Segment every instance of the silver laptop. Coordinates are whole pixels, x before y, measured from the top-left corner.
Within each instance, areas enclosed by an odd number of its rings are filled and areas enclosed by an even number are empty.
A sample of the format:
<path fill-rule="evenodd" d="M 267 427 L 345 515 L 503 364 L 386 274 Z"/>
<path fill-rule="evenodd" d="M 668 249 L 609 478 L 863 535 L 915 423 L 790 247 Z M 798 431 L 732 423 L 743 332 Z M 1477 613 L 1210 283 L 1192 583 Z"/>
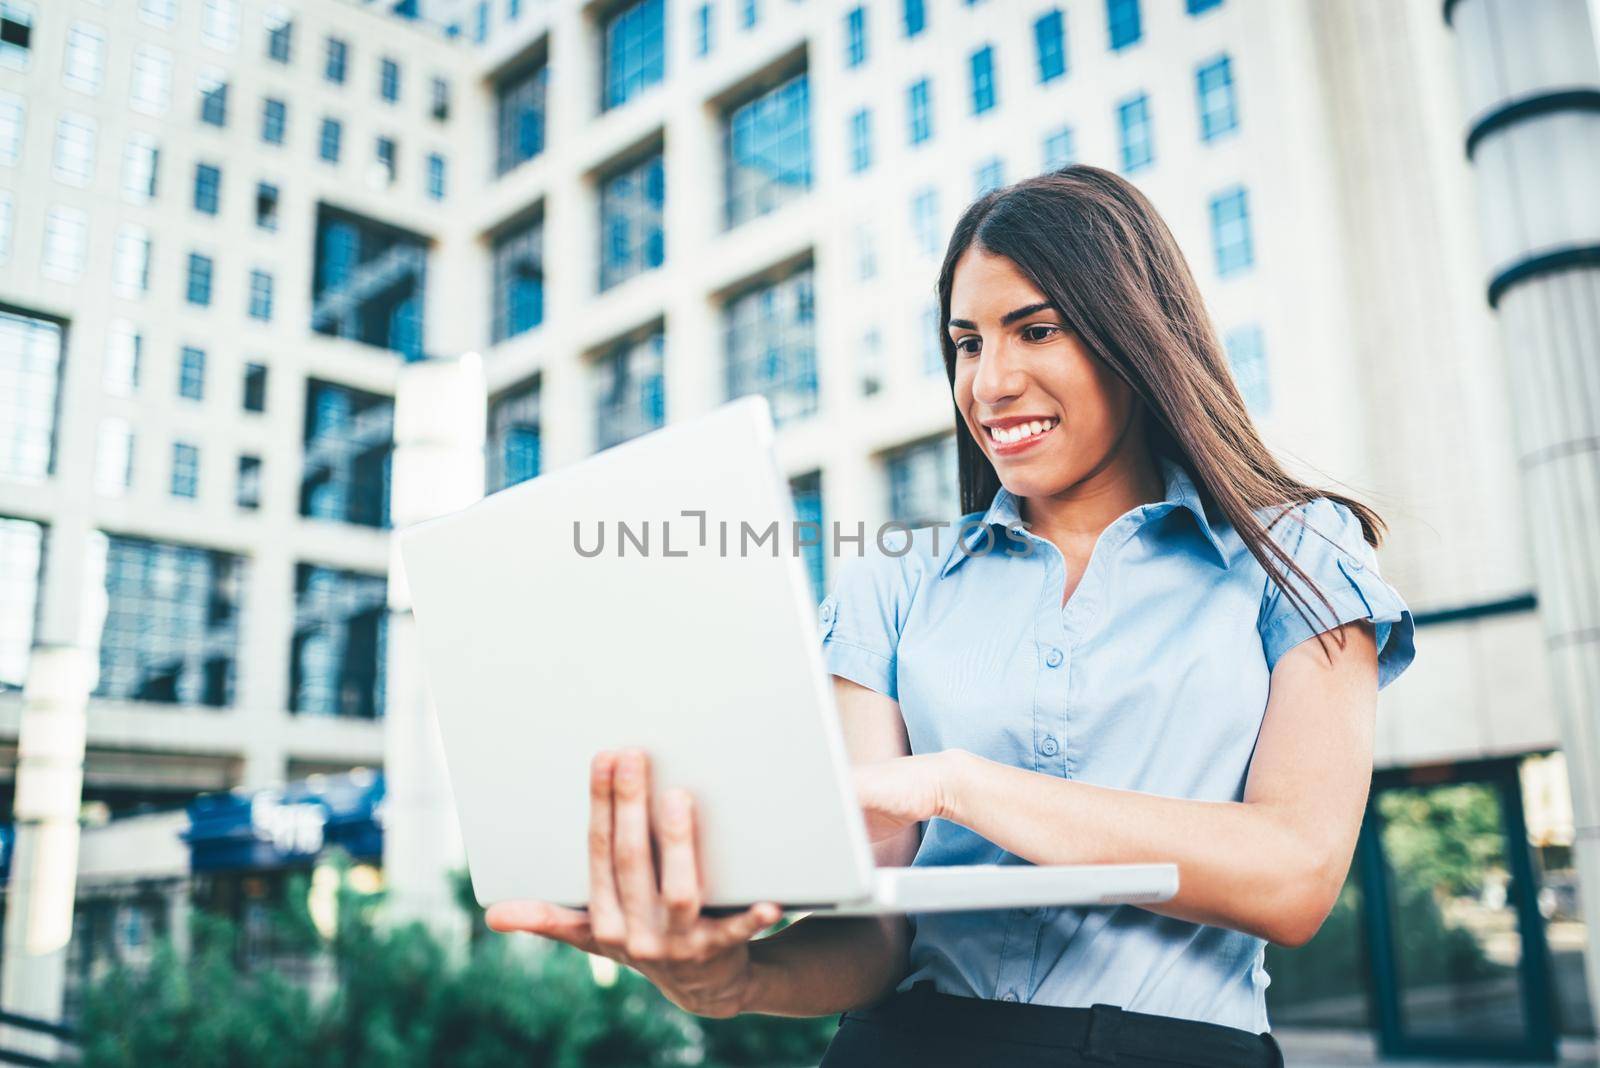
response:
<path fill-rule="evenodd" d="M 533 898 L 579 907 L 587 901 L 587 785 L 590 757 L 600 749 L 637 746 L 650 753 L 656 787 L 682 786 L 696 795 L 708 906 L 739 906 L 770 900 L 789 908 L 854 914 L 1162 901 L 1177 892 L 1174 864 L 876 868 L 858 808 L 818 636 L 816 605 L 803 561 L 789 489 L 776 460 L 773 422 L 765 398 L 748 397 L 499 492 L 457 513 L 403 529 L 398 536 L 477 899 L 481 903 Z"/>

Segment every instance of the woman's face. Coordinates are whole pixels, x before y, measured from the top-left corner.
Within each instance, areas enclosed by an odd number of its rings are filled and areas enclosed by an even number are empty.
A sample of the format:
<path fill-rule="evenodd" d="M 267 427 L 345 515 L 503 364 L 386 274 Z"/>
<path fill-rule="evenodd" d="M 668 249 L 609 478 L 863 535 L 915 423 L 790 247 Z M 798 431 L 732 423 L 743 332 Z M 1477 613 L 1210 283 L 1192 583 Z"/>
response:
<path fill-rule="evenodd" d="M 1053 496 L 1071 488 L 1098 469 L 1127 426 L 1134 399 L 1131 389 L 1087 350 L 1051 304 L 1011 260 L 973 245 L 957 261 L 952 284 L 949 330 L 955 349 L 954 399 L 968 429 L 992 463 L 1004 488 L 1021 498 Z"/>

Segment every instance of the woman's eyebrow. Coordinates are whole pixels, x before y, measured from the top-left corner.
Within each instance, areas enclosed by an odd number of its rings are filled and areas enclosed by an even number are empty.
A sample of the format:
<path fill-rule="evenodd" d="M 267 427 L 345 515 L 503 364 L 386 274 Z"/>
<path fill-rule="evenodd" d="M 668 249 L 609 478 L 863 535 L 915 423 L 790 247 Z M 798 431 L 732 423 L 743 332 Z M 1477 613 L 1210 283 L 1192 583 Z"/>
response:
<path fill-rule="evenodd" d="M 1001 322 L 1001 326 L 1007 326 L 1043 310 L 1052 309 L 1053 305 L 1047 301 L 1043 301 L 1014 309 L 1003 316 Z M 976 325 L 972 320 L 953 318 L 948 321 L 948 328 L 971 329 L 976 330 Z"/>

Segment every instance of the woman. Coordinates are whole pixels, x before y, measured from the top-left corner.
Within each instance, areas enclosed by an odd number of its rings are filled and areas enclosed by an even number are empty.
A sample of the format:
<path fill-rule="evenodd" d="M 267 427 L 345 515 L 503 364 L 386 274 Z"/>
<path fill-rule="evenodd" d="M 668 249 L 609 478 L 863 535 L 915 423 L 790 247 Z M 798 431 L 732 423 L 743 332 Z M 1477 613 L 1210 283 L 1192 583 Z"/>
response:
<path fill-rule="evenodd" d="M 1235 388 L 1190 271 L 1166 226 L 1140 191 L 1108 170 L 1076 165 L 987 194 L 964 212 L 939 273 L 944 355 L 954 400 L 964 524 L 923 529 L 885 553 L 843 563 L 822 611 L 822 639 L 870 833 L 880 864 L 1177 862 L 1182 887 L 1172 900 L 1146 906 L 994 910 L 874 919 L 806 919 L 767 939 L 749 940 L 779 914 L 770 903 L 721 919 L 701 915 L 691 799 L 670 790 L 647 812 L 649 766 L 640 752 L 598 755 L 592 773 L 592 902 L 586 915 L 528 901 L 491 909 L 491 926 L 550 936 L 634 965 L 678 1004 L 696 1013 L 844 1014 L 823 1066 L 1089 1064 L 1281 1065 L 1265 1012 L 1264 944 L 1303 945 L 1324 921 L 1349 869 L 1370 779 L 1376 693 L 1413 659 L 1412 616 L 1374 565 L 1382 521 L 1364 504 L 1299 483 L 1265 449 Z"/>

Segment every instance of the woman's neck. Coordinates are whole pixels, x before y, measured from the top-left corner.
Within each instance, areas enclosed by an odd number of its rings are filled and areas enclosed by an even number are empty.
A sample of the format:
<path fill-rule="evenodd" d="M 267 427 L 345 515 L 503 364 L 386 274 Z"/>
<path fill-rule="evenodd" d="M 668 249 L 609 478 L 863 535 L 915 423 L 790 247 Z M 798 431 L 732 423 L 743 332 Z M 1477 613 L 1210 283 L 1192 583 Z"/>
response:
<path fill-rule="evenodd" d="M 1022 517 L 1031 532 L 1052 542 L 1067 556 L 1087 555 L 1101 532 L 1119 517 L 1139 505 L 1163 499 L 1166 487 L 1160 465 L 1140 437 L 1131 437 L 1128 445 L 1084 479 L 1053 495 L 1024 498 L 1019 503 Z"/>

